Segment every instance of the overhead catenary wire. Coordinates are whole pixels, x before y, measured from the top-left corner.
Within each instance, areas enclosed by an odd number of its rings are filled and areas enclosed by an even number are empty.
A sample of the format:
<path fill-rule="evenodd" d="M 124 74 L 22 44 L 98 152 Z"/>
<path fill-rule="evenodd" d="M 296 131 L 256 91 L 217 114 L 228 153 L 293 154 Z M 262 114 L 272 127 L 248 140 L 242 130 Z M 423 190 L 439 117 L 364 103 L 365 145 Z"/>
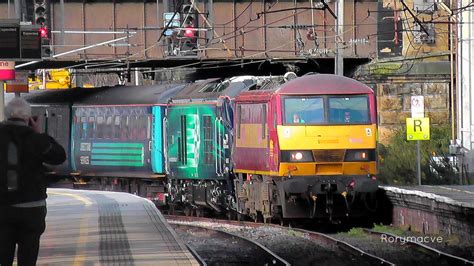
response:
<path fill-rule="evenodd" d="M 247 26 L 253 30 L 247 32 L 247 33 L 261 28 L 266 26 L 273 27 L 271 26 L 275 24 L 275 22 L 268 23 L 265 25 L 258 26 L 254 27 L 252 26 L 248 26 L 250 23 L 256 20 L 251 18 L 246 24 L 248 24 L 244 26 L 237 28 L 237 30 Z M 145 52 L 150 49 L 154 47 L 158 47 L 162 44 L 158 43 L 156 43 L 152 46 L 148 47 L 130 56 L 129 59 L 130 59 L 137 55 Z M 368 23 L 358 23 L 355 25 L 347 24 L 345 25 L 349 25 L 353 28 L 358 26 L 371 25 L 375 25 L 376 23 L 372 24 Z M 248 9 L 251 4 L 251 2 L 238 16 L 233 19 L 237 19 L 241 17 Z M 238 34 L 233 34 L 233 36 L 227 36 L 227 35 L 231 33 L 226 33 L 226 35 L 222 35 L 229 37 L 225 39 L 227 40 L 233 38 L 235 38 L 239 36 Z M 323 39 L 333 38 L 331 37 L 333 36 L 318 36 L 318 38 Z M 219 48 L 208 47 L 206 48 L 200 48 L 200 50 L 204 50 L 217 49 Z M 325 24 L 327 25 L 315 25 L 315 27 L 317 27 L 332 26 L 329 24 Z M 211 27 L 206 27 L 206 29 L 210 29 L 219 27 L 218 25 L 214 25 Z M 136 63 L 143 62 L 148 60 L 144 59 L 146 60 L 138 60 L 133 63 Z M 210 45 L 218 44 L 220 42 L 210 42 Z M 329 30 L 322 30 L 320 31 L 327 32 L 331 30 Z M 466 7 L 462 7 L 465 9 L 469 8 L 469 6 L 464 6 Z M 293 14 L 289 16 L 287 17 L 292 17 L 293 15 Z M 123 61 L 126 58 L 122 58 Z M 430 22 L 425 22 L 428 23 Z M 378 40 L 373 40 L 376 41 Z"/>

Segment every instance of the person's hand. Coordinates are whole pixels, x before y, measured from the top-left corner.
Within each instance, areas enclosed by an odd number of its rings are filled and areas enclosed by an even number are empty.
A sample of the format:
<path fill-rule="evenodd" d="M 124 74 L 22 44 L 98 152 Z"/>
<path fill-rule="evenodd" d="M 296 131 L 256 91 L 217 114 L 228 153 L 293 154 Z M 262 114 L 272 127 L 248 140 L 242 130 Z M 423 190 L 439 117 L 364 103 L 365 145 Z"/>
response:
<path fill-rule="evenodd" d="M 38 116 L 34 116 L 29 118 L 29 123 L 28 123 L 30 127 L 32 127 L 33 130 L 38 133 L 41 133 L 41 130 L 39 121 L 39 117 Z"/>

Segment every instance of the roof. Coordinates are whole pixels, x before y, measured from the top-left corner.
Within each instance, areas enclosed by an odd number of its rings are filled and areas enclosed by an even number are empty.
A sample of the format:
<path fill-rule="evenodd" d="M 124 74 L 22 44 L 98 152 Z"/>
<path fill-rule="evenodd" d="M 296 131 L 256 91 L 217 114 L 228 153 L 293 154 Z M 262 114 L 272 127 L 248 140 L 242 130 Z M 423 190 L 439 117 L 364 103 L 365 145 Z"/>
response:
<path fill-rule="evenodd" d="M 300 95 L 323 94 L 372 94 L 373 90 L 365 84 L 350 78 L 331 74 L 317 74 L 313 75 L 308 75 L 291 80 L 280 87 L 277 91 L 278 94 L 287 94 L 285 95 L 294 94 Z"/>
<path fill-rule="evenodd" d="M 154 104 L 167 103 L 169 99 L 182 89 L 186 84 L 175 83 L 177 84 L 165 84 L 146 86 L 122 86 L 91 88 L 77 88 L 61 90 L 34 91 L 23 97 L 32 104 L 72 104 L 72 103 L 80 105 L 111 105 L 134 104 Z"/>
<path fill-rule="evenodd" d="M 247 89 L 255 83 L 253 76 L 245 76 L 241 77 L 236 77 L 232 78 L 222 81 L 219 79 L 210 79 L 199 81 L 189 84 L 183 89 L 173 97 L 173 102 L 182 102 L 184 101 L 188 102 L 194 100 L 199 100 L 203 101 L 207 100 L 216 101 L 219 97 L 223 96 L 227 96 L 233 98 L 240 94 L 243 91 Z"/>
<path fill-rule="evenodd" d="M 146 86 L 119 86 L 104 90 L 98 93 L 92 94 L 80 101 L 75 103 L 82 105 L 114 105 L 137 104 L 164 104 L 168 102 L 168 100 L 187 85 L 183 83 L 176 83 L 174 84 L 165 84 Z"/>
<path fill-rule="evenodd" d="M 79 101 L 92 94 L 98 93 L 103 90 L 108 89 L 104 87 L 105 88 L 75 88 L 71 89 L 51 90 L 35 90 L 31 91 L 27 94 L 23 94 L 22 97 L 31 104 L 71 104 L 76 101 Z"/>

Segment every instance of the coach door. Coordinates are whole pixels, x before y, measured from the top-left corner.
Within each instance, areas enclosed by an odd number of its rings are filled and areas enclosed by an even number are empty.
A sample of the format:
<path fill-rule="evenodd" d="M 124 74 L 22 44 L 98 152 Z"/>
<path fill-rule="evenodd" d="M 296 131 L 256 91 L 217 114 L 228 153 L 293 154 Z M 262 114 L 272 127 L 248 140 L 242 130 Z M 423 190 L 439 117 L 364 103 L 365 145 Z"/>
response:
<path fill-rule="evenodd" d="M 166 138 L 164 129 L 165 125 L 164 126 L 165 121 L 163 117 L 163 107 L 159 106 L 153 106 L 152 108 L 153 122 L 152 127 L 151 150 L 151 161 L 152 169 L 154 173 L 165 173 L 164 162 L 165 155 L 164 153 L 165 149 L 164 144 L 165 144 L 164 139 Z"/>
<path fill-rule="evenodd" d="M 32 106 L 32 115 L 37 116 L 40 120 L 40 126 L 41 132 L 46 133 L 52 137 L 64 148 L 67 153 L 69 158 L 70 151 L 69 150 L 70 140 L 69 136 L 70 128 L 69 118 L 70 114 L 70 110 L 68 106 Z M 61 172 L 66 170 L 68 165 L 67 161 L 60 166 L 55 167 L 56 170 Z"/>

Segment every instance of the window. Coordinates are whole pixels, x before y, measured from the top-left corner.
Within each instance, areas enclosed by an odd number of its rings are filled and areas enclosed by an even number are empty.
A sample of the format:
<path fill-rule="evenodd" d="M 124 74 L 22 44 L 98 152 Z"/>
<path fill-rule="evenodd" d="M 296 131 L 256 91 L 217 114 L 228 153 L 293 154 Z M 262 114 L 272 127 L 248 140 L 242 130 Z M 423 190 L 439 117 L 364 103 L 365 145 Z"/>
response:
<path fill-rule="evenodd" d="M 104 138 L 104 132 L 105 120 L 103 116 L 98 116 L 96 122 L 96 138 L 100 139 Z"/>
<path fill-rule="evenodd" d="M 284 99 L 284 118 L 285 124 L 320 124 L 325 122 L 324 111 L 324 101 L 323 97 L 288 97 Z"/>
<path fill-rule="evenodd" d="M 128 138 L 131 140 L 135 140 L 137 139 L 138 131 L 138 117 L 136 116 L 129 116 L 129 123 L 128 134 L 129 132 Z"/>
<path fill-rule="evenodd" d="M 120 139 L 121 135 L 121 126 L 120 128 L 121 117 L 119 116 L 114 116 L 114 138 L 116 139 Z"/>
<path fill-rule="evenodd" d="M 329 97 L 328 101 L 329 107 L 329 123 L 336 124 L 352 124 L 369 123 L 369 115 L 368 100 L 367 96 L 362 95 L 360 96 L 354 96 L 339 96 Z"/>
<path fill-rule="evenodd" d="M 87 117 L 82 117 L 80 118 L 81 126 L 81 131 L 80 138 L 82 139 L 86 139 L 87 137 L 88 125 L 87 121 Z"/>
<path fill-rule="evenodd" d="M 113 138 L 113 117 L 111 116 L 107 116 L 106 118 L 106 122 L 104 138 L 106 139 L 110 139 Z"/>
<path fill-rule="evenodd" d="M 151 134 L 151 129 L 152 121 L 153 117 L 150 115 L 149 115 L 145 117 L 146 121 L 146 137 L 148 140 L 151 139 L 150 132 Z"/>
<path fill-rule="evenodd" d="M 87 138 L 93 139 L 95 136 L 94 137 L 95 131 L 95 117 L 91 116 L 88 119 L 88 125 L 89 129 L 87 133 Z"/>
<path fill-rule="evenodd" d="M 120 116 L 120 118 L 121 122 L 120 123 L 120 139 L 122 140 L 126 140 L 128 137 L 128 130 L 129 120 L 128 116 L 124 115 Z"/>
<path fill-rule="evenodd" d="M 137 126 L 138 130 L 137 139 L 142 140 L 146 140 L 147 134 L 147 116 L 137 116 Z"/>

